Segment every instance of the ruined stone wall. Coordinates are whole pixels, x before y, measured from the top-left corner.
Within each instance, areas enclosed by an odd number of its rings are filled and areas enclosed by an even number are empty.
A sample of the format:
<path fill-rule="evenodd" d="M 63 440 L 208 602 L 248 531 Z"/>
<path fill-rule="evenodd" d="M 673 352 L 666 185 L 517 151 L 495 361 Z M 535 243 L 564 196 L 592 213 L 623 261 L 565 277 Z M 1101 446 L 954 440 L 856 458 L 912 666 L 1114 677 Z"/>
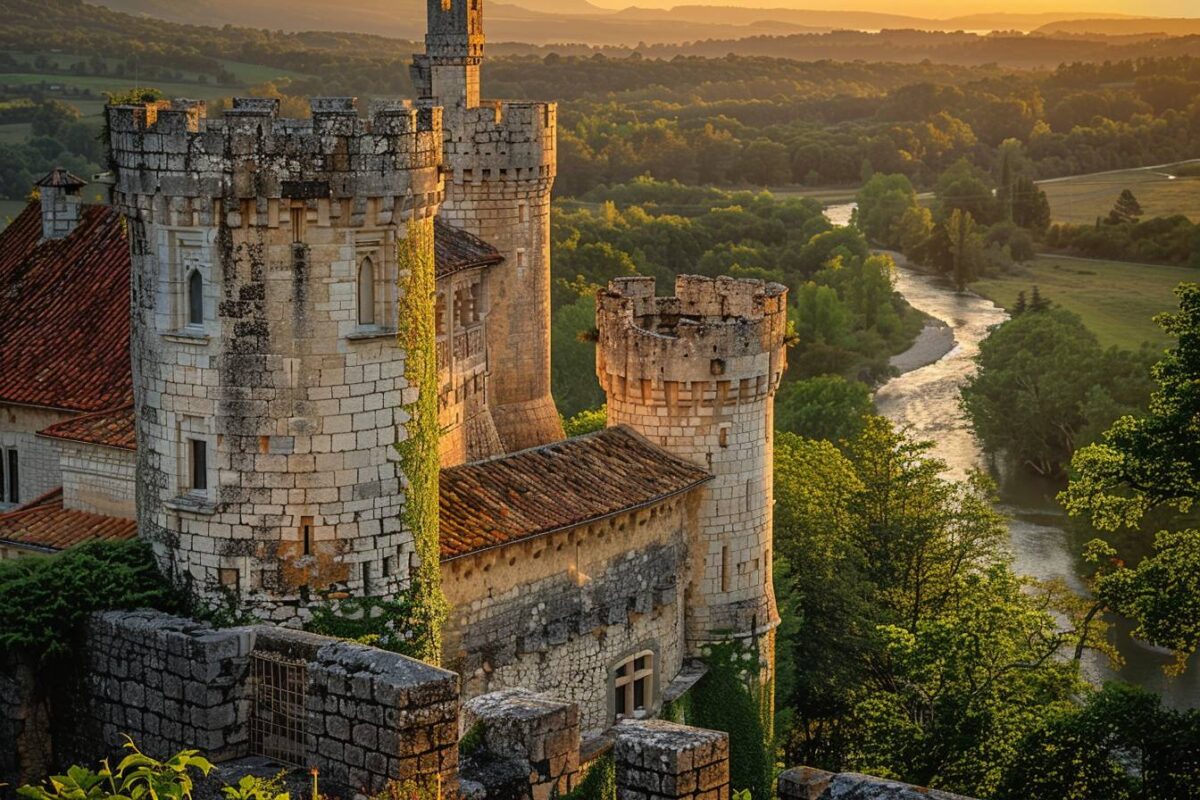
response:
<path fill-rule="evenodd" d="M 410 386 L 404 378 L 406 353 L 396 343 L 398 288 L 403 282 L 396 251 L 411 223 L 435 215 L 442 196 L 440 110 L 382 103 L 366 121 L 358 117 L 353 99 L 314 99 L 312 120 L 279 120 L 274 100 L 237 100 L 223 121 L 207 120 L 197 104 L 111 107 L 108 111 L 117 176 L 115 202 L 128 217 L 134 269 L 133 355 L 138 428 L 138 503 L 141 534 L 156 543 L 162 561 L 199 595 L 216 599 L 231 591 L 262 617 L 289 624 L 302 620 L 307 602 L 327 594 L 390 595 L 406 588 L 413 559 L 413 536 L 401 527 L 402 481 L 394 445 L 407 437 L 405 411 L 427 387 Z M 207 488 L 196 491 L 190 452 L 198 441 L 207 449 Z M 203 284 L 203 323 L 193 324 L 187 304 L 194 272 Z M 371 274 L 372 315 L 362 314 L 359 281 Z"/>
<path fill-rule="evenodd" d="M 846 797 L 855 800 L 971 800 L 963 796 L 854 773 L 836 774 L 809 768 L 798 768 L 781 773 L 777 784 L 779 800 L 838 800 Z"/>
<path fill-rule="evenodd" d="M 27 503 L 63 485 L 58 451 L 54 442 L 37 436 L 37 432 L 77 415 L 71 413 L 30 407 L 0 404 L 0 450 L 15 448 L 19 454 L 19 474 L 20 502 Z M 7 481 L 7 462 L 4 470 Z M 6 508 L 1 502 L 0 509 Z"/>
<path fill-rule="evenodd" d="M 686 585 L 688 565 L 687 533 L 696 523 L 697 504 L 685 494 L 652 507 L 579 528 L 533 539 L 446 562 L 442 564 L 443 586 L 452 609 L 445 628 L 445 665 L 462 674 L 464 699 L 511 687 L 522 687 L 579 704 L 584 734 L 600 732 L 612 723 L 614 712 L 612 694 L 613 669 L 623 660 L 647 649 L 655 654 L 654 708 L 661 706 L 661 690 L 679 673 L 684 655 L 682 585 Z"/>
<path fill-rule="evenodd" d="M 477 108 L 447 109 L 445 121 L 446 141 L 447 193 L 441 216 L 449 222 L 482 238 L 497 248 L 506 260 L 490 272 L 489 286 L 488 359 L 491 374 L 489 392 L 492 414 L 506 449 L 510 452 L 562 439 L 564 433 L 550 391 L 550 195 L 556 172 L 556 105 L 547 103 L 502 103 L 490 101 Z"/>
<path fill-rule="evenodd" d="M 87 633 L 84 667 L 86 692 L 81 711 L 82 747 L 93 760 L 120 751 L 127 735 L 152 756 L 162 758 L 184 749 L 201 749 L 210 759 L 219 760 L 248 754 L 250 707 L 246 684 L 254 634 L 248 628 L 217 631 L 204 624 L 151 611 L 138 612 L 110 612 L 95 616 Z"/>
<path fill-rule="evenodd" d="M 135 451 L 61 440 L 58 444 L 64 508 L 128 519 L 136 519 L 136 455 Z"/>
<path fill-rule="evenodd" d="M 615 730 L 614 756 L 616 764 L 617 796 L 624 800 L 728 800 L 730 793 L 729 736 L 725 733 L 684 726 L 657 720 L 638 721 L 626 719 Z"/>
<path fill-rule="evenodd" d="M 300 666 L 302 683 L 285 686 L 303 697 L 302 750 L 295 759 L 318 768 L 328 785 L 365 793 L 381 791 L 392 780 L 453 786 L 457 769 L 458 713 L 458 679 L 454 674 L 396 654 L 315 635 L 268 626 L 215 630 L 204 624 L 149 611 L 104 613 L 95 617 L 87 635 L 83 674 L 86 690 L 79 707 L 81 742 L 74 748 L 80 761 L 91 761 L 119 750 L 127 733 L 149 754 L 160 757 L 194 747 L 216 762 L 258 753 L 261 738 L 252 733 L 256 718 L 280 725 L 278 718 L 258 708 L 282 709 L 278 694 L 267 692 L 269 702 L 260 697 L 255 659 Z M 6 698 L 0 685 L 0 704 Z"/>
<path fill-rule="evenodd" d="M 619 279 L 598 296 L 597 372 L 608 399 L 608 425 L 627 425 L 670 452 L 712 472 L 715 480 L 702 489 L 698 528 L 692 529 L 691 580 L 687 596 L 689 645 L 696 654 L 703 642 L 728 635 L 755 636 L 769 645 L 768 633 L 778 622 L 771 576 L 773 486 L 772 453 L 774 395 L 786 365 L 786 288 L 761 282 L 683 276 L 677 280 L 675 297 L 656 297 L 653 278 Z"/>

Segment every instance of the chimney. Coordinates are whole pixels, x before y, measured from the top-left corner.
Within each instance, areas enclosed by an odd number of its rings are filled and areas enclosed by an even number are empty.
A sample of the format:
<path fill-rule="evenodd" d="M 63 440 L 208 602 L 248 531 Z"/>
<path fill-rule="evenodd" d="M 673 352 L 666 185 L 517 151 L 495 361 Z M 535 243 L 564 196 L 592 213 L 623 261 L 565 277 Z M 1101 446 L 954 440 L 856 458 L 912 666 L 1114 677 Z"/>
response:
<path fill-rule="evenodd" d="M 56 240 L 65 238 L 71 234 L 80 222 L 82 211 L 82 202 L 81 191 L 88 183 L 61 167 L 55 169 L 36 184 L 39 188 L 43 225 L 43 240 Z"/>

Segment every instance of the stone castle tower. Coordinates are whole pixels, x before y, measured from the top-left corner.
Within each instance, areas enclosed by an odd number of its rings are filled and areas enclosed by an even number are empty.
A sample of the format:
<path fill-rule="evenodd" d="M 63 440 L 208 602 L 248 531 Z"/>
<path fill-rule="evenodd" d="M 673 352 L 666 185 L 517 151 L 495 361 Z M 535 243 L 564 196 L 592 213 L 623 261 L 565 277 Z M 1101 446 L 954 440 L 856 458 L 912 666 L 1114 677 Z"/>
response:
<path fill-rule="evenodd" d="M 427 53 L 415 56 L 412 71 L 420 105 L 444 107 L 446 194 L 440 218 L 489 242 L 505 257 L 489 276 L 488 321 L 489 405 L 504 447 L 511 452 L 562 439 L 563 431 L 550 389 L 550 196 L 556 173 L 556 104 L 548 103 L 480 101 L 480 75 L 484 46 L 482 0 L 428 0 Z"/>
<path fill-rule="evenodd" d="M 113 201 L 128 219 L 133 279 L 133 357 L 137 423 L 139 528 L 167 565 L 202 597 L 241 596 L 244 606 L 281 623 L 291 621 L 311 594 L 390 595 L 407 586 L 414 559 L 413 535 L 403 527 L 404 482 L 394 445 L 406 438 L 407 411 L 426 388 L 405 381 L 406 352 L 397 343 L 397 303 L 408 269 L 397 262 L 400 241 L 418 242 L 430 252 L 414 260 L 433 265 L 433 220 L 443 196 L 441 110 L 382 103 L 361 120 L 350 98 L 313 99 L 311 121 L 279 119 L 276 100 L 238 99 L 222 120 L 207 120 L 203 104 L 186 102 L 110 107 L 108 114 L 117 179 Z"/>
<path fill-rule="evenodd" d="M 733 637 L 758 643 L 766 664 L 773 664 L 773 631 L 779 620 L 771 579 L 773 499 L 772 445 L 774 396 L 786 366 L 786 288 L 758 281 L 680 276 L 673 297 L 656 297 L 653 278 L 628 278 L 615 281 L 597 298 L 597 373 L 607 397 L 609 426 L 628 425 L 667 451 L 709 471 L 715 478 L 701 492 L 686 601 L 689 650 L 696 656 L 705 643 Z"/>

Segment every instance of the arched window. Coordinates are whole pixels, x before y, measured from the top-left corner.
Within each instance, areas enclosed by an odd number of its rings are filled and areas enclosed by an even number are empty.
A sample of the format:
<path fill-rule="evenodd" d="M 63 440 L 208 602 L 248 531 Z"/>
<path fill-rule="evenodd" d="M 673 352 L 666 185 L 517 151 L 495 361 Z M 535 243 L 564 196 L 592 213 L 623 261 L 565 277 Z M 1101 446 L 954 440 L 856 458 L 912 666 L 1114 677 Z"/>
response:
<path fill-rule="evenodd" d="M 198 269 L 193 269 L 189 274 L 187 280 L 187 325 L 192 326 L 202 326 L 204 322 L 204 284 L 203 277 Z"/>
<path fill-rule="evenodd" d="M 366 257 L 360 264 L 358 274 L 358 325 L 363 326 L 372 326 L 376 324 L 375 293 L 375 272 L 372 258 Z"/>

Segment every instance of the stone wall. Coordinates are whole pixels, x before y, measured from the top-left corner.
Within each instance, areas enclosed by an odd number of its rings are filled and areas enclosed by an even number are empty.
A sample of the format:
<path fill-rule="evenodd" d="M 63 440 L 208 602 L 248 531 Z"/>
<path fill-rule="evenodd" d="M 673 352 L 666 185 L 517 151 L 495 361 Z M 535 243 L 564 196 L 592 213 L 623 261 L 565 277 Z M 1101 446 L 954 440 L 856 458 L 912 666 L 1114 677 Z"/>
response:
<path fill-rule="evenodd" d="M 63 440 L 58 443 L 64 508 L 129 519 L 136 519 L 136 455 L 134 451 Z"/>
<path fill-rule="evenodd" d="M 608 399 L 608 425 L 628 425 L 654 443 L 712 473 L 715 479 L 701 490 L 700 524 L 692 530 L 692 563 L 687 636 L 694 656 L 705 642 L 733 635 L 765 641 L 778 620 L 772 581 L 772 521 L 773 497 L 772 449 L 774 396 L 786 366 L 786 287 L 761 281 L 679 276 L 673 297 L 657 297 L 654 278 L 619 279 L 597 295 L 597 374 Z"/>
<path fill-rule="evenodd" d="M 617 796 L 623 800 L 727 800 L 730 796 L 729 748 L 728 734 L 655 720 L 640 721 L 626 720 L 617 725 L 614 752 L 616 767 Z"/>
<path fill-rule="evenodd" d="M 778 793 L 779 800 L 971 800 L 963 796 L 854 773 L 836 774 L 808 768 L 787 770 L 779 776 Z"/>
<path fill-rule="evenodd" d="M 467 743 L 473 749 L 464 762 L 464 789 L 473 790 L 471 783 L 483 788 L 482 796 L 518 800 L 542 800 L 568 792 L 580 768 L 579 707 L 522 689 L 512 689 L 477 697 L 464 704 L 461 725 Z"/>
<path fill-rule="evenodd" d="M 686 532 L 695 525 L 694 494 L 677 497 L 651 507 L 583 527 L 517 543 L 442 563 L 443 587 L 452 608 L 445 630 L 445 664 L 462 675 L 465 699 L 509 687 L 523 687 L 580 705 L 583 733 L 592 735 L 613 723 L 612 670 L 624 659 L 646 650 L 655 654 L 654 709 L 661 705 L 661 690 L 680 670 L 683 659 L 684 587 L 688 565 Z"/>
<path fill-rule="evenodd" d="M 236 594 L 262 618 L 293 625 L 304 620 L 306 598 L 331 593 L 388 596 L 407 589 L 414 552 L 412 533 L 402 529 L 404 495 L 395 444 L 407 438 L 406 411 L 428 387 L 410 386 L 405 378 L 406 354 L 397 342 L 398 288 L 407 282 L 396 250 L 414 226 L 425 227 L 441 202 L 442 111 L 381 102 L 361 119 L 352 98 L 314 98 L 312 120 L 281 120 L 275 101 L 240 98 L 221 120 L 209 120 L 196 103 L 109 107 L 117 180 L 113 201 L 128 218 L 134 276 L 132 348 L 138 434 L 139 529 L 179 578 L 207 600 Z M 191 464 L 193 441 L 207 449 L 207 480 L 198 487 Z M 193 321 L 188 303 L 194 275 L 201 286 L 203 320 Z M 361 313 L 360 275 L 373 282 L 372 317 Z"/>
<path fill-rule="evenodd" d="M 303 766 L 316 766 L 330 785 L 354 792 L 378 792 L 393 780 L 453 786 L 457 772 L 458 710 L 458 676 L 396 654 L 315 635 L 268 626 L 215 630 L 204 624 L 149 611 L 104 613 L 95 617 L 88 633 L 79 741 L 71 748 L 86 763 L 118 751 L 128 734 L 151 755 L 161 757 L 194 747 L 216 762 L 256 754 L 263 737 L 254 734 L 256 720 L 277 720 L 255 709 L 267 702 L 258 694 L 256 660 L 299 668 L 300 682 L 286 685 L 304 699 L 298 751 L 292 755 Z M 279 709 L 277 695 L 269 706 Z"/>
<path fill-rule="evenodd" d="M 252 628 L 218 631 L 191 620 L 149 612 L 110 612 L 95 616 L 87 637 L 86 683 L 87 691 L 86 707 L 98 757 L 119 751 L 127 734 L 151 755 L 162 758 L 183 749 L 198 748 L 215 761 L 248 753 L 249 700 L 245 689 L 254 636 Z"/>
<path fill-rule="evenodd" d="M 60 422 L 70 419 L 76 415 L 72 413 L 14 405 L 0 405 L 0 450 L 17 449 L 19 456 L 19 474 L 20 502 L 27 503 L 48 492 L 62 486 L 59 453 L 55 442 L 36 436 L 37 432 Z M 7 461 L 4 466 L 4 473 L 7 481 Z M 0 510 L 7 507 L 0 501 Z M 0 500 L 4 496 L 0 490 Z"/>
<path fill-rule="evenodd" d="M 52 758 L 49 699 L 43 686 L 38 683 L 38 664 L 34 660 L 16 652 L 0 653 L 0 796 L 5 796 L 3 786 L 18 786 L 40 777 L 49 771 Z"/>

